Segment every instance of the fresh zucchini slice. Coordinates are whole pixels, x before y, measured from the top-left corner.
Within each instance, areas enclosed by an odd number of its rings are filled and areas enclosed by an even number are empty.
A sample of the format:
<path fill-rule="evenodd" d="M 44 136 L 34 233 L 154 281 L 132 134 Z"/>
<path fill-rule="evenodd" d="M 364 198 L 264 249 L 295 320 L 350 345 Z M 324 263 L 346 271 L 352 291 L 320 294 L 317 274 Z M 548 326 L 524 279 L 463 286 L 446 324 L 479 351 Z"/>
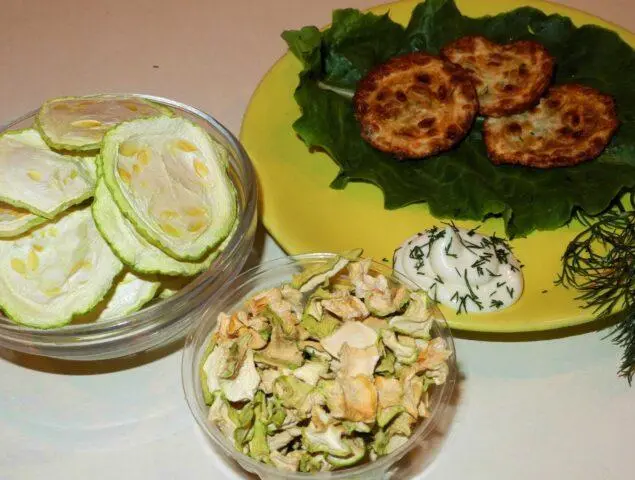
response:
<path fill-rule="evenodd" d="M 161 284 L 158 280 L 149 278 L 142 278 L 129 271 L 124 274 L 120 282 L 116 284 L 111 295 L 109 297 L 105 308 L 99 312 L 98 320 L 106 320 L 121 316 L 130 314 L 139 310 L 154 297 Z"/>
<path fill-rule="evenodd" d="M 17 236 L 45 222 L 45 218 L 37 216 L 26 210 L 18 208 L 6 203 L 0 202 L 0 238 L 7 238 Z"/>
<path fill-rule="evenodd" d="M 161 288 L 157 296 L 161 299 L 166 299 L 174 295 L 192 281 L 193 281 L 193 277 L 183 276 L 166 276 L 161 279 Z M 227 238 L 222 242 L 220 246 L 209 255 L 205 262 L 209 268 L 212 261 L 222 252 L 223 252 L 231 240 L 235 233 L 239 224 L 239 220 L 237 218 L 231 231 Z"/>
<path fill-rule="evenodd" d="M 175 259 L 148 242 L 139 234 L 131 223 L 121 213 L 104 182 L 99 179 L 95 193 L 95 199 L 92 205 L 93 214 L 97 227 L 105 239 L 119 258 L 134 271 L 145 274 L 161 274 L 177 276 L 192 276 L 208 268 L 215 257 L 214 253 L 210 254 L 203 262 L 184 262 Z"/>
<path fill-rule="evenodd" d="M 73 324 L 93 323 L 97 321 L 104 321 L 133 313 L 139 310 L 147 303 L 151 301 L 154 297 L 161 284 L 157 278 L 153 276 L 140 277 L 128 270 L 124 269 L 113 281 L 114 285 L 106 295 L 96 306 L 86 313 L 73 318 Z"/>
<path fill-rule="evenodd" d="M 159 290 L 158 298 L 163 300 L 171 297 L 177 293 L 179 291 L 176 289 L 162 287 L 160 291 Z"/>
<path fill-rule="evenodd" d="M 158 294 L 158 298 L 163 299 L 169 298 L 175 294 L 180 290 L 190 283 L 193 279 L 192 277 L 166 277 L 161 280 L 161 289 Z"/>
<path fill-rule="evenodd" d="M 200 127 L 182 118 L 174 117 L 156 117 L 130 121 L 113 128 L 105 136 L 100 156 L 101 162 L 100 171 L 118 207 L 145 239 L 178 260 L 199 261 L 228 236 L 236 218 L 237 210 L 235 189 L 227 173 L 227 151 Z"/>
<path fill-rule="evenodd" d="M 42 105 L 36 117 L 35 124 L 48 145 L 55 149 L 71 151 L 89 151 L 99 149 L 103 136 L 106 131 L 119 123 L 137 118 L 150 117 L 160 115 L 171 115 L 170 111 L 166 108 L 143 99 L 134 97 L 110 96 L 106 95 L 89 97 L 62 97 L 49 100 Z"/>
<path fill-rule="evenodd" d="M 80 159 L 60 154 L 49 149 L 37 131 L 33 129 L 9 131 L 0 136 L 0 200 L 10 204 L 27 210 L 39 216 L 51 219 L 71 206 L 80 203 L 93 195 L 94 183 Z"/>
<path fill-rule="evenodd" d="M 192 281 L 193 281 L 193 277 L 189 276 L 166 276 L 161 279 L 161 287 L 157 296 L 161 299 L 166 299 L 174 295 Z M 212 262 L 219 254 L 223 252 L 235 234 L 240 220 L 236 219 L 230 233 L 220 245 L 213 252 L 209 254 L 204 263 L 206 269 L 210 267 Z"/>
<path fill-rule="evenodd" d="M 97 304 L 111 288 L 114 277 L 119 273 L 123 266 L 100 235 L 94 223 L 90 208 L 74 210 L 54 221 L 46 224 L 17 239 L 0 241 L 0 307 L 14 322 L 38 328 L 52 328 L 69 323 L 73 316 L 87 312 Z"/>
<path fill-rule="evenodd" d="M 92 181 L 95 185 L 99 176 L 98 169 L 98 162 L 96 157 L 92 156 L 87 156 L 83 157 L 78 157 L 83 167 L 87 177 L 89 177 Z"/>

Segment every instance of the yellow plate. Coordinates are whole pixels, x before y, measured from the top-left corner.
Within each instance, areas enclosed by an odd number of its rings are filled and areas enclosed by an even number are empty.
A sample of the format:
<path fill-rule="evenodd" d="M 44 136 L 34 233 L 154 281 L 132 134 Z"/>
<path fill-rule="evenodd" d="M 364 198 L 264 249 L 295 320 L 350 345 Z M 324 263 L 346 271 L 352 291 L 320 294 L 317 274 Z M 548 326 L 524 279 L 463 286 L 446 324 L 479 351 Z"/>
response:
<path fill-rule="evenodd" d="M 263 196 L 263 223 L 270 233 L 288 253 L 327 252 L 363 247 L 366 255 L 379 261 L 392 258 L 393 251 L 406 237 L 442 221 L 431 216 L 425 204 L 412 205 L 398 210 L 384 210 L 382 193 L 378 187 L 361 183 L 349 183 L 343 191 L 329 188 L 339 169 L 325 153 L 311 153 L 293 131 L 292 124 L 301 114 L 293 98 L 301 67 L 299 61 L 288 52 L 269 71 L 253 95 L 242 124 L 241 139 L 256 167 Z M 591 320 L 591 312 L 581 309 L 573 291 L 553 285 L 561 266 L 561 256 L 567 244 L 580 230 L 580 226 L 568 226 L 555 231 L 541 231 L 511 242 L 516 255 L 524 265 L 525 290 L 520 300 L 513 306 L 501 312 L 465 315 L 457 315 L 449 308 L 442 309 L 451 327 L 464 330 L 498 332 L 516 332 L 546 330 L 583 323 Z M 496 14 L 523 6 L 533 6 L 547 13 L 557 13 L 570 17 L 576 25 L 595 24 L 615 31 L 631 45 L 635 45 L 635 35 L 619 27 L 580 11 L 541 1 L 513 0 L 491 0 L 484 2 L 456 0 L 461 13 L 471 16 Z M 409 20 L 412 9 L 418 4 L 417 0 L 378 6 L 370 11 L 377 13 L 389 12 L 392 19 L 404 24 Z M 505 232 L 500 218 L 486 221 L 479 231 L 484 233 Z M 473 228 L 478 222 L 456 222 L 459 226 Z"/>

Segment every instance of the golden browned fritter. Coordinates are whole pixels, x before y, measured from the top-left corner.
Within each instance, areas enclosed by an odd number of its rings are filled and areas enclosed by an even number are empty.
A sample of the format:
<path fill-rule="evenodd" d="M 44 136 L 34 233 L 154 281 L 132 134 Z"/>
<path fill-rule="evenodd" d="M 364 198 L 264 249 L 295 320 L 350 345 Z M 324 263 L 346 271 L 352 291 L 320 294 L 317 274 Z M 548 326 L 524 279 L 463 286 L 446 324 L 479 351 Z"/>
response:
<path fill-rule="evenodd" d="M 506 117 L 496 118 L 487 118 L 484 123 L 483 134 L 489 157 L 494 164 L 513 164 L 543 168 L 571 166 L 597 157 L 609 142 L 619 125 L 614 102 L 611 97 L 589 87 L 576 84 L 567 84 L 551 87 L 544 98 L 530 111 Z"/>
<path fill-rule="evenodd" d="M 437 57 L 422 53 L 413 53 L 393 58 L 369 72 L 359 83 L 353 100 L 355 115 L 361 125 L 361 136 L 378 150 L 394 154 L 398 158 L 420 158 L 436 154 L 449 149 L 460 141 L 469 131 L 478 109 L 478 102 L 474 86 L 461 68 Z"/>
<path fill-rule="evenodd" d="M 498 117 L 525 111 L 536 103 L 549 85 L 555 64 L 554 60 L 544 46 L 534 41 L 519 41 L 503 45 L 492 42 L 481 36 L 467 36 L 459 39 L 443 47 L 441 51 L 442 56 L 465 69 L 473 82 L 477 91 L 481 115 Z"/>

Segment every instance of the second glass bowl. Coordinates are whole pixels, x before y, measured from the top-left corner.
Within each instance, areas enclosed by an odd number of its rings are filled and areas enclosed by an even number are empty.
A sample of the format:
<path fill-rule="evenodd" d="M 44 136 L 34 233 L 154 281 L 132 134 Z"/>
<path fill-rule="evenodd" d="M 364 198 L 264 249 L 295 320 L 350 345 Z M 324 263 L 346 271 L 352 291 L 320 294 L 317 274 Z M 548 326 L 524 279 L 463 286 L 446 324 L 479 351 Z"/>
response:
<path fill-rule="evenodd" d="M 291 280 L 292 276 L 304 269 L 322 265 L 333 259 L 334 255 L 318 253 L 287 257 L 263 263 L 241 274 L 227 287 L 218 291 L 211 297 L 207 308 L 203 310 L 197 325 L 188 335 L 183 353 L 182 366 L 183 387 L 188 404 L 197 422 L 207 437 L 246 470 L 265 480 L 280 479 L 304 480 L 309 479 L 352 479 L 377 480 L 386 478 L 387 473 L 398 460 L 417 447 L 421 447 L 422 453 L 428 456 L 422 463 L 430 461 L 436 452 L 437 443 L 431 440 L 438 434 L 437 429 L 452 395 L 457 375 L 455 348 L 450 331 L 445 323 L 435 322 L 432 332 L 433 337 L 443 337 L 453 355 L 447 360 L 449 371 L 446 382 L 434 388 L 430 398 L 430 416 L 420 423 L 406 443 L 393 452 L 374 461 L 350 468 L 322 473 L 297 473 L 283 471 L 255 460 L 237 450 L 219 430 L 207 420 L 209 407 L 205 403 L 200 379 L 199 366 L 216 325 L 219 313 L 224 312 L 230 313 L 239 308 L 246 299 L 261 291 L 278 286 Z M 383 274 L 412 288 L 418 288 L 411 281 L 382 264 L 373 263 L 372 270 Z"/>

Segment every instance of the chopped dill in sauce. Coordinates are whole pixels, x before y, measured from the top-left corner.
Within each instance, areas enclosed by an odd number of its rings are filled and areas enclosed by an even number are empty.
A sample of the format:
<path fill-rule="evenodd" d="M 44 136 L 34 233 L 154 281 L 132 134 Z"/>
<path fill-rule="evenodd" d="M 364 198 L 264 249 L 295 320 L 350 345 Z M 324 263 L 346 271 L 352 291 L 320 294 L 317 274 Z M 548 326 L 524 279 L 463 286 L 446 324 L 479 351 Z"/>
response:
<path fill-rule="evenodd" d="M 406 241 L 395 253 L 393 262 L 396 269 L 420 283 L 434 300 L 453 307 L 460 313 L 496 311 L 507 307 L 517 301 L 523 290 L 523 281 L 520 262 L 514 257 L 511 246 L 503 239 L 495 235 L 487 236 L 478 233 L 476 228 L 469 230 L 462 229 L 449 222 L 443 229 L 435 226 L 415 235 Z"/>

